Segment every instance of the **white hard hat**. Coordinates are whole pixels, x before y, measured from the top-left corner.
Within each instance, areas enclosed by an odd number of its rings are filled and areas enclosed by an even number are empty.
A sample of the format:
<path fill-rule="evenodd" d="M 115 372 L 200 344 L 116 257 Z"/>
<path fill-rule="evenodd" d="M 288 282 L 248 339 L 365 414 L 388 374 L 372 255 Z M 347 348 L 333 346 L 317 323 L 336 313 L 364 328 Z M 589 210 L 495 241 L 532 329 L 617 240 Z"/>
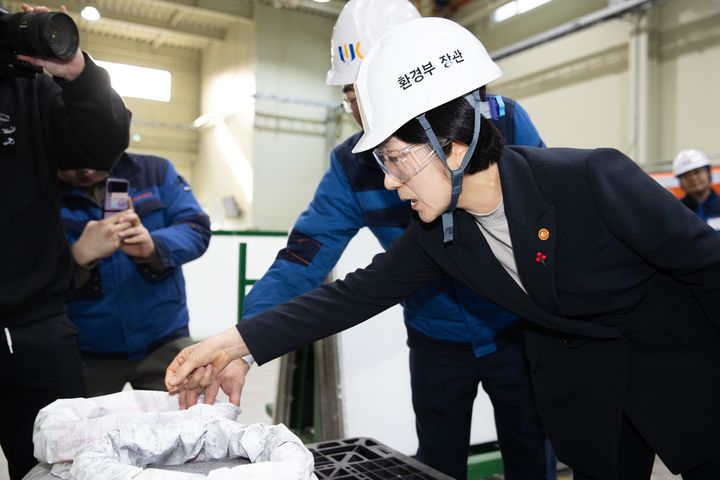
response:
<path fill-rule="evenodd" d="M 680 151 L 676 156 L 673 162 L 673 176 L 679 176 L 687 172 L 698 168 L 705 167 L 710 165 L 709 159 L 700 151 L 692 149 Z"/>
<path fill-rule="evenodd" d="M 420 18 L 405 23 L 395 28 L 380 39 L 366 55 L 360 67 L 355 85 L 355 90 L 365 132 L 354 149 L 355 153 L 371 149 L 384 141 L 408 121 L 423 113 L 484 86 L 502 75 L 500 68 L 493 62 L 481 42 L 470 32 L 455 22 L 440 18 Z"/>
<path fill-rule="evenodd" d="M 334 26 L 331 43 L 331 68 L 327 74 L 326 81 L 327 85 L 345 85 L 354 83 L 361 62 L 364 56 L 378 39 L 390 30 L 399 25 L 413 19 L 420 18 L 420 14 L 413 4 L 407 0 L 350 0 L 342 10 Z"/>

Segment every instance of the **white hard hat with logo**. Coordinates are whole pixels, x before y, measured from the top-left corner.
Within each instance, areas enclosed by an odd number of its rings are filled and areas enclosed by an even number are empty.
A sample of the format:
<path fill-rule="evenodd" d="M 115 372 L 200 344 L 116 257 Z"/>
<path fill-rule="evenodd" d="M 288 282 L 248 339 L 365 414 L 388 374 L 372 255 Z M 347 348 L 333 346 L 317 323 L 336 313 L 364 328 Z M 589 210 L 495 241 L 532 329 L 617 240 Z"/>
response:
<path fill-rule="evenodd" d="M 709 160 L 702 151 L 691 149 L 680 151 L 676 156 L 673 162 L 673 175 L 677 177 L 687 172 L 698 168 L 710 166 Z"/>
<path fill-rule="evenodd" d="M 331 43 L 331 68 L 327 74 L 326 81 L 327 85 L 345 85 L 354 83 L 361 61 L 376 41 L 393 28 L 412 19 L 420 18 L 420 14 L 411 2 L 407 0 L 350 0 L 342 10 L 334 26 Z"/>
<path fill-rule="evenodd" d="M 499 67 L 494 63 L 481 43 L 473 34 L 455 22 L 439 18 L 422 18 L 403 23 L 382 37 L 367 54 L 360 67 L 355 84 L 355 91 L 364 129 L 364 133 L 353 149 L 353 153 L 365 151 L 377 146 L 391 136 L 408 121 L 416 119 L 425 131 L 434 151 L 450 172 L 450 204 L 442 215 L 442 222 L 444 242 L 453 241 L 454 229 L 453 214 L 462 190 L 464 172 L 477 147 L 481 128 L 481 115 L 488 114 L 489 104 L 481 99 L 479 88 L 502 76 Z M 462 96 L 474 107 L 473 137 L 458 168 L 451 168 L 436 134 L 424 113 Z"/>
<path fill-rule="evenodd" d="M 409 120 L 449 101 L 467 94 L 502 76 L 501 70 L 493 61 L 480 41 L 469 31 L 453 21 L 440 18 L 419 18 L 405 23 L 395 28 L 380 39 L 366 55 L 360 67 L 355 84 L 355 90 L 365 132 L 353 150 L 355 153 L 371 149 L 384 141 Z"/>

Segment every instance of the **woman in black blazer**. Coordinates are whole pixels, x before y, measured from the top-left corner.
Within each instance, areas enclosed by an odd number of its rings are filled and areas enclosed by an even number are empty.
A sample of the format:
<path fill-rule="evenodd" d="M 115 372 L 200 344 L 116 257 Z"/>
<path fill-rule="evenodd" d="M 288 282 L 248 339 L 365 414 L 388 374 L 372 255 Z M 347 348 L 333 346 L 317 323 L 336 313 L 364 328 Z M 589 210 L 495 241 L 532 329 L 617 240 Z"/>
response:
<path fill-rule="evenodd" d="M 473 35 L 449 20 L 425 18 L 411 21 L 389 32 L 365 57 L 355 85 L 366 131 L 355 150 L 372 149 L 386 175 L 386 186 L 410 201 L 415 214 L 411 226 L 387 253 L 376 256 L 367 268 L 248 320 L 223 333 L 183 351 L 168 368 L 166 382 L 171 393 L 207 385 L 231 361 L 250 352 L 260 364 L 307 343 L 346 329 L 397 303 L 439 275 L 451 275 L 525 319 L 526 349 L 541 419 L 560 459 L 575 469 L 575 479 L 648 480 L 656 452 L 671 470 L 690 480 L 720 479 L 720 263 L 720 237 L 621 153 L 614 150 L 540 149 L 503 146 L 501 136 L 481 114 L 494 115 L 494 108 L 485 104 L 478 89 L 501 74 Z M 403 74 L 416 64 L 426 72 L 423 79 Z"/>

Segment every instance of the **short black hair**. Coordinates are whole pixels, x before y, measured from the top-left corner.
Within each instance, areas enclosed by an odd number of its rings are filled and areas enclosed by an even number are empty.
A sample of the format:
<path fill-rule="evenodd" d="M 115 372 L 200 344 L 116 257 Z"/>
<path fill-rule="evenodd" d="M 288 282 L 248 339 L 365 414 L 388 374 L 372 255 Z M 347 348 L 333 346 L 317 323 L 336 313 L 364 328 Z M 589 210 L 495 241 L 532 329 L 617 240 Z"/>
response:
<path fill-rule="evenodd" d="M 452 100 L 429 111 L 425 115 L 439 141 L 448 145 L 444 149 L 447 155 L 451 150 L 451 141 L 457 141 L 469 146 L 473 137 L 475 112 L 473 107 L 463 96 Z M 500 159 L 505 142 L 501 134 L 493 124 L 483 116 L 481 122 L 480 139 L 464 173 L 471 174 L 485 170 Z M 417 119 L 413 118 L 397 130 L 393 136 L 405 142 L 413 144 L 421 144 L 430 142 L 427 135 Z M 481 87 L 480 91 L 482 100 L 485 101 L 485 87 Z"/>

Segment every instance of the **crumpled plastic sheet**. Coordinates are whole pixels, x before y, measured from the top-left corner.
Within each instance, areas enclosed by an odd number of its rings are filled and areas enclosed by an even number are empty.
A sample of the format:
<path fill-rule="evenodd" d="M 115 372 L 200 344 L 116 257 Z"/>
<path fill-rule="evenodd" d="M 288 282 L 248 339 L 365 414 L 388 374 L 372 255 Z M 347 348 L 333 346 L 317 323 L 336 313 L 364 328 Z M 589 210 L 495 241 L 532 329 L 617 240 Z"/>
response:
<path fill-rule="evenodd" d="M 252 424 L 248 426 L 237 422 L 238 408 L 230 404 L 196 405 L 184 411 L 178 410 L 177 399 L 162 392 L 129 391 L 97 398 L 59 400 L 42 409 L 36 419 L 33 437 L 36 457 L 42 462 L 53 464 L 52 474 L 69 480 L 123 479 L 158 480 L 210 479 L 216 480 L 241 478 L 251 480 L 307 480 L 313 478 L 313 457 L 298 438 L 283 425 Z M 247 457 L 253 464 L 213 470 L 207 475 L 161 470 L 157 467 L 183 464 L 190 461 L 225 460 Z"/>

